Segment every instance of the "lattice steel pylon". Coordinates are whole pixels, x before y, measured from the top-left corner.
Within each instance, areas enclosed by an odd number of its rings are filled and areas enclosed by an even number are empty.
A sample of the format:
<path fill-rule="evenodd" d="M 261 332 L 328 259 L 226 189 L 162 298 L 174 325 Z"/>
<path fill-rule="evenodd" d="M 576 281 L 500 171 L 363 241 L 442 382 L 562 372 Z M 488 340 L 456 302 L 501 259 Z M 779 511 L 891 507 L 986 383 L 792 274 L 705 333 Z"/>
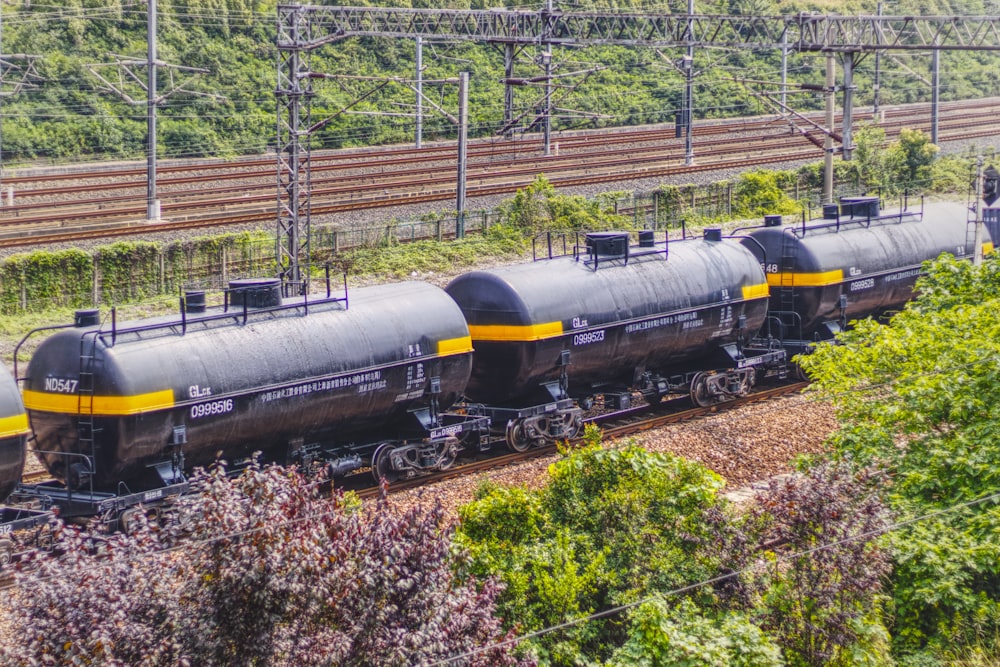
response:
<path fill-rule="evenodd" d="M 312 86 L 310 64 L 312 33 L 309 7 L 280 6 L 278 10 L 277 101 L 277 150 L 278 170 L 277 178 L 278 200 L 277 206 L 278 234 L 276 240 L 276 257 L 279 276 L 285 284 L 302 284 L 302 291 L 307 291 L 310 266 L 310 198 L 311 184 L 310 151 Z"/>

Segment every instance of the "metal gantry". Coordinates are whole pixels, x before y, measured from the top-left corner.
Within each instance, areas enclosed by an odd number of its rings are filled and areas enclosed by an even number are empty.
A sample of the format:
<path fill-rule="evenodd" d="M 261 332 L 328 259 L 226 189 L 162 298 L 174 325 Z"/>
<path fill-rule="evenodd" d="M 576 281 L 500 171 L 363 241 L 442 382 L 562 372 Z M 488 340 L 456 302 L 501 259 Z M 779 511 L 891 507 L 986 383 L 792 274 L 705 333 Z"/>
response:
<path fill-rule="evenodd" d="M 783 16 L 739 16 L 597 12 L 565 12 L 547 7 L 537 11 L 495 9 L 469 10 L 293 5 L 278 5 L 278 75 L 279 253 L 282 274 L 298 281 L 309 275 L 298 264 L 301 250 L 308 263 L 309 213 L 309 101 L 311 94 L 308 54 L 319 47 L 352 37 L 390 37 L 442 42 L 472 41 L 497 45 L 505 50 L 506 77 L 510 79 L 515 49 L 531 46 L 625 45 L 667 48 L 743 48 L 843 54 L 852 66 L 862 54 L 890 51 L 1000 50 L 1000 16 L 835 16 L 806 13 Z"/>
<path fill-rule="evenodd" d="M 788 48 L 801 51 L 850 50 L 925 50 L 933 47 L 949 50 L 1000 49 L 1000 16 L 831 16 L 806 13 L 784 16 L 739 16 L 589 12 L 565 13 L 561 11 L 411 9 L 364 7 L 279 5 L 279 27 L 294 13 L 301 12 L 311 26 L 310 38 L 294 42 L 306 51 L 347 37 L 370 36 L 413 38 L 442 41 L 469 41 L 536 45 L 544 35 L 552 44 L 607 44 L 664 47 L 687 47 L 689 30 L 695 46 L 771 48 L 780 50 L 786 31 Z M 279 34 L 279 48 L 293 47 L 292 43 L 282 44 Z"/>

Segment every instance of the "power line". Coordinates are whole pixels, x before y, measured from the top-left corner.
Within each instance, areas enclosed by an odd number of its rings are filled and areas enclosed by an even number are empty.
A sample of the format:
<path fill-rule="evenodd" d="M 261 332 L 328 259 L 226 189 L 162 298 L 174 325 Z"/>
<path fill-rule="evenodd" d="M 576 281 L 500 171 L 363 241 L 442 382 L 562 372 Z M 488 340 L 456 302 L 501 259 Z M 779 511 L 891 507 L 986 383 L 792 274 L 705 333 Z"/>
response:
<path fill-rule="evenodd" d="M 544 628 L 537 631 L 499 642 L 433 663 L 431 667 L 447 664 L 487 652 L 504 648 L 560 630 L 621 613 L 661 597 L 671 597 L 747 574 L 756 569 L 771 564 L 758 562 L 739 570 L 644 598 L 630 603 Z M 846 538 L 789 554 L 778 555 L 777 560 L 782 561 L 791 560 L 860 540 L 885 534 L 922 521 L 993 500 L 1000 500 L 1000 491 L 976 499 L 895 523 L 888 526 L 868 531 Z"/>

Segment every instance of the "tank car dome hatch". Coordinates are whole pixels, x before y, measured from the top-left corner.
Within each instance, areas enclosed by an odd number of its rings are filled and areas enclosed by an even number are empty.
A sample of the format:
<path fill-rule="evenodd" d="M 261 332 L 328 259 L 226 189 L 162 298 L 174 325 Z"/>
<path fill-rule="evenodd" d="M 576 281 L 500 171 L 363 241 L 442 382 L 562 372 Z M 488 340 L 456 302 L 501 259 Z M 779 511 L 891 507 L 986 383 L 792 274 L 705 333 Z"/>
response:
<path fill-rule="evenodd" d="M 163 473 L 155 468 L 182 455 L 185 469 L 212 463 L 220 451 L 231 462 L 254 452 L 285 452 L 303 442 L 343 441 L 366 431 L 412 420 L 411 414 L 433 402 L 446 410 L 464 390 L 471 370 L 472 345 L 464 316 L 442 289 L 423 283 L 411 282 L 353 289 L 348 307 L 339 302 L 289 299 L 284 309 L 268 308 L 243 319 L 243 308 L 222 312 L 217 307 L 181 322 L 177 317 L 157 318 L 102 328 L 67 329 L 51 335 L 39 345 L 27 369 L 23 393 L 38 449 L 48 451 L 43 461 L 55 478 L 66 480 L 73 473 L 66 462 L 72 456 L 92 458 L 96 469 L 90 481 L 99 489 L 113 489 L 120 481 L 143 489 Z"/>
<path fill-rule="evenodd" d="M 229 302 L 232 306 L 241 307 L 245 305 L 248 308 L 266 308 L 282 306 L 281 280 L 277 279 L 242 279 L 230 281 L 227 293 Z"/>
<path fill-rule="evenodd" d="M 446 288 L 465 314 L 476 351 L 467 395 L 471 400 L 503 405 L 544 396 L 542 386 L 560 378 L 568 351 L 569 394 L 586 396 L 597 382 L 619 382 L 629 387 L 642 372 L 690 363 L 737 339 L 743 331 L 755 331 L 764 322 L 768 293 L 765 275 L 754 255 L 732 240 L 713 242 L 700 238 L 656 244 L 655 252 L 632 250 L 620 258 L 595 261 L 567 256 L 485 271 L 474 271 L 455 278 Z"/>
<path fill-rule="evenodd" d="M 26 442 L 29 431 L 28 420 L 16 382 L 5 366 L 0 366 L 0 502 L 8 498 L 20 481 L 26 459 Z"/>
<path fill-rule="evenodd" d="M 780 322 L 782 338 L 810 339 L 830 337 L 848 321 L 901 309 L 912 296 L 913 287 L 923 262 L 946 252 L 971 259 L 973 236 L 965 207 L 960 204 L 936 203 L 900 212 L 881 212 L 876 197 L 842 199 L 838 216 L 827 219 L 824 205 L 824 219 L 806 225 L 766 226 L 748 231 L 744 244 L 765 268 L 771 295 L 769 323 Z M 989 252 L 993 247 L 988 241 L 983 247 Z"/>
<path fill-rule="evenodd" d="M 74 312 L 74 326 L 80 328 L 95 326 L 100 324 L 100 313 L 99 309 L 81 309 Z"/>

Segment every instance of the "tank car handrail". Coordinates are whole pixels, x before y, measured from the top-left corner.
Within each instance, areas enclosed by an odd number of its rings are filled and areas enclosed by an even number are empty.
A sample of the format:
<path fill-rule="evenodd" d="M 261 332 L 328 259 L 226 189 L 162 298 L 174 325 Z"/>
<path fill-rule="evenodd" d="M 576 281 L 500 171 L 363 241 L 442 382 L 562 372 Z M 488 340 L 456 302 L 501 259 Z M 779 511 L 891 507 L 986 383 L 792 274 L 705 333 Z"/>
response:
<path fill-rule="evenodd" d="M 553 255 L 553 249 L 552 238 L 553 234 L 552 231 L 546 231 L 535 235 L 532 239 L 532 249 L 533 261 L 539 261 L 536 242 L 543 236 L 546 236 L 547 255 L 542 259 L 553 259 L 556 257 L 568 256 L 570 254 L 567 248 L 566 239 L 567 235 L 564 231 L 557 236 L 562 241 L 563 249 L 562 255 Z M 575 231 L 574 247 L 578 246 L 579 233 Z"/>
<path fill-rule="evenodd" d="M 29 338 L 35 334 L 46 331 L 51 331 L 75 327 L 75 323 L 58 325 L 51 325 L 35 328 L 26 333 L 15 347 L 13 360 L 14 374 L 15 381 L 18 382 L 26 378 L 18 376 L 18 357 L 20 349 Z"/>
<path fill-rule="evenodd" d="M 920 195 L 920 211 L 913 211 L 909 210 L 908 196 L 904 194 L 900 208 L 892 213 L 881 213 L 875 217 L 869 214 L 864 217 L 842 217 L 838 211 L 837 219 L 816 218 L 819 222 L 813 223 L 813 218 L 808 218 L 806 211 L 802 212 L 801 224 L 782 226 L 784 230 L 790 231 L 798 237 L 803 238 L 808 232 L 832 228 L 839 232 L 842 226 L 852 224 L 863 225 L 867 228 L 871 227 L 872 223 L 887 224 L 901 224 L 909 219 L 922 220 L 925 212 L 925 197 Z M 770 228 L 766 223 L 735 228 L 731 236 L 736 236 L 748 231 Z"/>
<path fill-rule="evenodd" d="M 107 346 L 106 334 L 111 334 L 111 348 L 116 344 L 118 336 L 123 335 L 181 328 L 180 336 L 186 335 L 188 324 L 217 322 L 229 320 L 245 325 L 250 319 L 250 315 L 265 314 L 286 311 L 301 310 L 306 317 L 310 306 L 338 303 L 343 303 L 347 309 L 348 297 L 324 297 L 310 301 L 305 294 L 302 302 L 291 303 L 259 308 L 251 308 L 244 300 L 242 311 L 230 310 L 227 303 L 222 312 L 209 313 L 203 316 L 189 318 L 182 298 L 181 297 L 180 318 L 167 321 L 144 324 L 122 328 L 118 328 L 114 319 L 111 331 L 99 330 L 98 335 Z"/>
<path fill-rule="evenodd" d="M 790 231 L 801 238 L 805 236 L 805 231 L 815 231 L 833 228 L 839 232 L 841 228 L 851 224 L 862 225 L 867 228 L 871 227 L 872 222 L 883 224 L 898 224 L 906 221 L 906 217 L 913 217 L 915 221 L 921 219 L 921 214 L 900 211 L 895 213 L 876 217 L 839 219 L 836 221 L 823 224 L 810 225 L 800 230 L 797 228 L 790 228 Z"/>
<path fill-rule="evenodd" d="M 756 238 L 750 235 L 739 234 L 735 233 L 723 237 L 725 238 L 746 240 L 751 241 L 760 248 L 762 256 L 762 261 L 767 265 L 767 254 L 765 246 Z"/>

